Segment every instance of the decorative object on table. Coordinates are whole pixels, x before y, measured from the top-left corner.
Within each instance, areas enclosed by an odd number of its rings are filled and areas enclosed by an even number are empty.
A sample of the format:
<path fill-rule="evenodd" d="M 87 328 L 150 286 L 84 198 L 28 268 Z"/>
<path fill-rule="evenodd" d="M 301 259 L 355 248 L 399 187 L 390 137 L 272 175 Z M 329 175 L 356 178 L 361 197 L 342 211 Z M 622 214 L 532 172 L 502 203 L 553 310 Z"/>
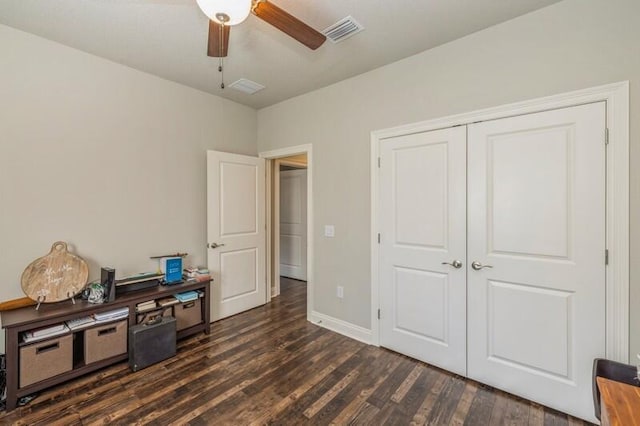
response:
<path fill-rule="evenodd" d="M 177 252 L 174 254 L 170 254 L 154 256 L 151 256 L 150 259 L 159 259 L 173 257 L 185 257 L 189 254 L 187 253 L 183 253 Z"/>
<path fill-rule="evenodd" d="M 104 289 L 105 293 L 105 302 L 114 302 L 116 294 L 115 285 L 115 269 L 107 267 L 101 267 L 101 283 Z"/>
<path fill-rule="evenodd" d="M 188 255 L 188 253 L 184 253 L 176 252 L 175 254 L 171 254 L 158 256 L 151 256 L 150 259 L 156 259 L 159 261 L 158 268 L 158 273 L 164 274 L 163 284 L 168 284 L 166 285 L 181 283 L 182 282 L 182 259 Z"/>
<path fill-rule="evenodd" d="M 88 281 L 89 271 L 87 263 L 80 257 L 67 251 L 67 242 L 59 241 L 53 244 L 51 250 L 48 254 L 33 261 L 24 271 L 21 278 L 21 287 L 27 296 L 38 303 L 36 310 L 41 303 L 52 303 L 70 299 L 75 304 L 73 297 L 82 291 Z"/>
<path fill-rule="evenodd" d="M 163 258 L 161 259 L 164 276 L 164 284 L 170 285 L 182 282 L 182 257 L 172 257 L 168 258 Z"/>
<path fill-rule="evenodd" d="M 104 288 L 100 282 L 94 282 L 89 285 L 89 293 L 88 302 L 94 304 L 100 304 L 105 302 L 105 293 Z"/>
<path fill-rule="evenodd" d="M 35 305 L 36 303 L 34 300 L 28 297 L 24 297 L 22 298 L 14 299 L 3 302 L 0 302 L 0 312 L 7 311 L 24 307 Z"/>

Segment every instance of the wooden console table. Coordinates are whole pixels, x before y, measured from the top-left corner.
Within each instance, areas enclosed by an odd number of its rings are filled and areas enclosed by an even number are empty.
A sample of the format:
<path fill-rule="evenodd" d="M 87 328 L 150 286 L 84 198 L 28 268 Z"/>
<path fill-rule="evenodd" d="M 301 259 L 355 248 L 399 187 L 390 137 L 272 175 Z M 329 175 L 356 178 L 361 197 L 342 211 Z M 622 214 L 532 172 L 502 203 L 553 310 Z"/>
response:
<path fill-rule="evenodd" d="M 601 377 L 596 377 L 597 384 L 600 391 L 601 407 L 601 424 L 604 426 L 640 426 L 640 387 L 630 385 Z"/>
<path fill-rule="evenodd" d="M 19 398 L 118 362 L 128 360 L 128 352 L 87 364 L 80 362 L 67 372 L 21 387 L 19 383 L 20 359 L 20 337 L 23 332 L 64 322 L 73 319 L 125 307 L 129 307 L 128 326 L 137 324 L 136 304 L 150 300 L 163 298 L 176 293 L 193 290 L 199 290 L 204 292 L 204 297 L 200 298 L 202 306 L 202 322 L 177 332 L 178 339 L 201 332 L 209 334 L 210 330 L 210 281 L 196 283 L 187 283 L 165 286 L 159 286 L 147 289 L 135 291 L 118 296 L 114 302 L 102 304 L 91 304 L 84 300 L 76 300 L 75 305 L 69 300 L 52 304 L 43 304 L 38 311 L 33 306 L 0 313 L 2 326 L 5 330 L 6 368 L 6 384 L 7 388 L 6 411 L 14 410 Z"/>

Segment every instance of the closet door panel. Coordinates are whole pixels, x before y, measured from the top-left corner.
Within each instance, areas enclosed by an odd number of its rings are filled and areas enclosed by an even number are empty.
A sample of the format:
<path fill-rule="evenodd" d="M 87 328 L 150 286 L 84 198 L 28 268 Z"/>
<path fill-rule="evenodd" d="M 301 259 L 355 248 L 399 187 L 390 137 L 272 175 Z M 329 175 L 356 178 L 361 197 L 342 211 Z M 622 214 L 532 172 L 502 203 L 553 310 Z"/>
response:
<path fill-rule="evenodd" d="M 468 156 L 468 262 L 479 262 L 478 269 L 468 268 L 468 358 L 468 377 L 583 418 L 592 419 L 591 366 L 594 358 L 605 355 L 605 266 L 604 262 L 605 238 L 605 119 L 604 102 L 469 125 Z"/>
<path fill-rule="evenodd" d="M 460 374 L 466 374 L 466 293 L 465 286 L 466 274 L 464 266 L 457 268 L 448 264 L 456 260 L 465 264 L 466 214 L 465 186 L 466 166 L 466 130 L 462 127 L 390 138 L 381 142 L 380 195 L 379 207 L 381 228 L 380 267 L 381 345 Z"/>

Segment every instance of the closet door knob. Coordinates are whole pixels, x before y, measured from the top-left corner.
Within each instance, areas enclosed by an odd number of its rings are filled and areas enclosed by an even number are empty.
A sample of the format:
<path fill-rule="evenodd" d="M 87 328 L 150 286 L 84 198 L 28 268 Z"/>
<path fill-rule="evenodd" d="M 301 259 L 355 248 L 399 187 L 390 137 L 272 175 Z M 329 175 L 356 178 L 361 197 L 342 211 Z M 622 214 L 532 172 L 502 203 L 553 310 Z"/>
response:
<path fill-rule="evenodd" d="M 482 269 L 485 268 L 492 268 L 492 266 L 490 265 L 483 265 L 480 263 L 476 261 L 473 261 L 471 265 L 472 268 L 477 271 Z"/>
<path fill-rule="evenodd" d="M 457 269 L 460 269 L 462 266 L 462 262 L 458 260 L 454 260 L 454 261 L 450 263 L 448 262 L 442 262 L 443 265 L 448 265 L 452 266 Z"/>
<path fill-rule="evenodd" d="M 213 249 L 224 246 L 226 244 L 219 244 L 214 242 L 214 243 L 207 244 L 207 247 Z"/>

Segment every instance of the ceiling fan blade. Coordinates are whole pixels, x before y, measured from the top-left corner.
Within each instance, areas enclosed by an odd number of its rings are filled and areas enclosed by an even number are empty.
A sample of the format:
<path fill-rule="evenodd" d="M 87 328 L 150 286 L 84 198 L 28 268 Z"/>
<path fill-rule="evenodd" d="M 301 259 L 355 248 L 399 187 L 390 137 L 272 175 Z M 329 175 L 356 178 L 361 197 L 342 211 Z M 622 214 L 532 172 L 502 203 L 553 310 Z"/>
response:
<path fill-rule="evenodd" d="M 226 57 L 227 55 L 229 42 L 230 26 L 223 26 L 211 20 L 209 22 L 208 49 L 207 54 L 211 57 Z M 221 35 L 222 37 L 222 44 L 221 41 Z"/>
<path fill-rule="evenodd" d="M 321 46 L 327 38 L 324 35 L 285 11 L 271 3 L 266 1 L 259 1 L 252 12 L 257 16 L 290 36 L 311 49 L 314 50 Z"/>

